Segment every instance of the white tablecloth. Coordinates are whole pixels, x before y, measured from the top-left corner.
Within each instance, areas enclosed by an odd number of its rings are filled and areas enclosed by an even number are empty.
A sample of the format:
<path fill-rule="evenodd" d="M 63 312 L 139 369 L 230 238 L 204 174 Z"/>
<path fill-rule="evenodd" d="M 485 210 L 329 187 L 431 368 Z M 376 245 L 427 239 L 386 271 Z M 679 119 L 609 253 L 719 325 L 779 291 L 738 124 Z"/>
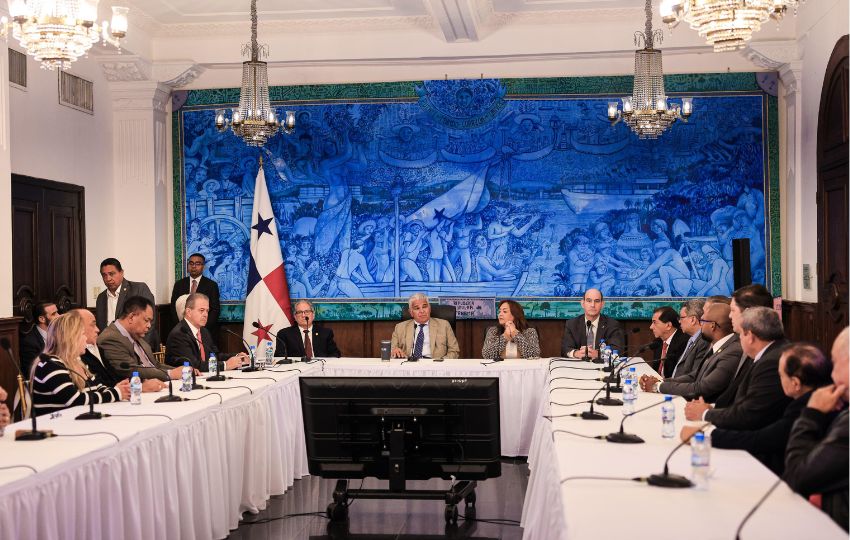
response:
<path fill-rule="evenodd" d="M 561 480 L 576 476 L 644 477 L 662 471 L 665 457 L 679 443 L 678 432 L 684 421 L 684 399 L 674 399 L 677 407 L 677 437 L 671 440 L 661 438 L 661 412 L 659 407 L 638 414 L 625 422 L 625 432 L 641 435 L 646 444 L 615 444 L 556 431 L 563 430 L 592 436 L 617 431 L 622 418 L 621 407 L 595 407 L 609 416 L 608 421 L 587 421 L 573 417 L 545 419 L 544 415 L 557 415 L 585 410 L 587 405 L 564 407 L 543 402 L 535 427 L 529 455 L 530 477 L 523 509 L 522 523 L 525 540 L 571 540 L 623 536 L 631 539 L 733 539 L 740 521 L 777 479 L 772 473 L 746 452 L 711 449 L 713 476 L 708 490 L 658 488 L 635 482 L 596 480 Z M 847 538 L 847 534 L 822 513 L 782 484 L 753 516 L 742 531 L 742 539 L 816 538 L 820 540 Z M 550 399 L 555 402 L 572 403 L 590 399 L 594 392 L 566 389 L 552 391 Z M 670 472 L 690 476 L 690 449 L 683 446 L 670 461 Z M 597 388 L 603 383 L 566 380 L 550 381 L 549 387 Z M 593 378 L 597 372 L 558 368 L 551 377 Z M 664 396 L 640 392 L 636 408 L 662 401 Z M 638 372 L 652 372 L 643 365 Z M 571 364 L 556 362 L 553 366 Z"/>
<path fill-rule="evenodd" d="M 0 470 L 0 538 L 9 540 L 68 538 L 88 539 L 149 538 L 225 538 L 237 525 L 243 511 L 259 512 L 271 495 L 284 493 L 294 480 L 308 473 L 302 422 L 297 372 L 227 373 L 237 378 L 270 377 L 276 380 L 251 380 L 208 383 L 212 388 L 242 384 L 254 390 L 238 389 L 219 390 L 224 402 L 220 406 L 215 394 L 198 401 L 153 404 L 158 394 L 144 394 L 142 406 L 133 406 L 126 402 L 96 406 L 98 411 L 111 414 L 163 414 L 172 417 L 110 418 L 98 421 L 77 421 L 73 418 L 85 408 L 67 409 L 57 418 L 39 417 L 39 429 L 53 429 L 59 435 L 105 431 L 117 435 L 119 442 L 107 434 L 82 437 L 58 437 L 36 442 L 14 441 L 14 429 L 29 428 L 29 421 L 8 427 L 0 442 L 0 467 L 16 464 L 30 464 L 40 471 L 37 475 L 25 469 Z M 203 389 L 180 395 L 195 399 L 211 392 Z M 306 373 L 319 372 L 319 366 L 297 366 Z"/>
<path fill-rule="evenodd" d="M 379 377 L 499 377 L 501 454 L 505 456 L 527 456 L 537 414 L 546 392 L 544 387 L 548 370 L 548 360 L 506 360 L 498 363 L 469 359 L 450 359 L 440 362 L 424 359 L 417 362 L 407 362 L 397 359 L 386 362 L 375 359 L 344 358 L 327 360 L 324 371 L 324 376 Z"/>

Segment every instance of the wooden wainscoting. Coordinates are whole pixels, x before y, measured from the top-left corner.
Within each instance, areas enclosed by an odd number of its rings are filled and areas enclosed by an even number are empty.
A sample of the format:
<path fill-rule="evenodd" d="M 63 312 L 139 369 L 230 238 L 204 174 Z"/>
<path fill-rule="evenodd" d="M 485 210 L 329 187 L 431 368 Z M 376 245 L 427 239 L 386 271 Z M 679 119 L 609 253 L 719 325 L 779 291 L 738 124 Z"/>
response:
<path fill-rule="evenodd" d="M 817 312 L 818 304 L 806 302 L 783 300 L 782 307 L 782 316 L 786 337 L 793 341 L 809 341 L 819 343 L 828 350 L 832 343 L 823 343 L 823 337 L 817 326 Z"/>

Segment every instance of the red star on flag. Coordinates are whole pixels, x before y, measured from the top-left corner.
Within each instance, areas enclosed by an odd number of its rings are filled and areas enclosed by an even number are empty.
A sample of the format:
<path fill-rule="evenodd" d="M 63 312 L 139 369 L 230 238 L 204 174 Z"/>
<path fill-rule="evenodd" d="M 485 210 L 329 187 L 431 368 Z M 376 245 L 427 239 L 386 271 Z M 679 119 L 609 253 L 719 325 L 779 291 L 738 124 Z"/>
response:
<path fill-rule="evenodd" d="M 272 328 L 273 324 L 265 325 L 264 326 L 258 318 L 257 323 L 258 327 L 255 331 L 250 333 L 258 338 L 258 343 L 262 341 L 268 340 L 273 341 L 272 337 L 270 336 L 269 331 Z"/>

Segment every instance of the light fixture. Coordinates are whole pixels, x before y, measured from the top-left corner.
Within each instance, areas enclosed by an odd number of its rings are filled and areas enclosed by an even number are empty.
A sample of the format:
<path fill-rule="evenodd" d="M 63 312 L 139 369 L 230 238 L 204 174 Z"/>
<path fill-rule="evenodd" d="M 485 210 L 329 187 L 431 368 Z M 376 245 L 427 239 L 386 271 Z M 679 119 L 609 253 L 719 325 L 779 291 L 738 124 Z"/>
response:
<path fill-rule="evenodd" d="M 635 69 L 633 94 L 622 98 L 622 110 L 618 110 L 618 102 L 608 102 L 608 118 L 613 126 L 622 120 L 642 139 L 656 139 L 669 127 L 678 120 L 686 121 L 693 111 L 692 98 L 682 98 L 682 104 L 669 103 L 664 87 L 661 51 L 654 48 L 655 41 L 660 43 L 663 36 L 660 30 L 653 31 L 651 0 L 646 0 L 645 10 L 646 19 L 644 32 L 635 32 L 635 45 L 639 46 L 642 41 L 645 47 L 635 51 Z"/>
<path fill-rule="evenodd" d="M 662 0 L 659 8 L 662 19 L 671 29 L 682 21 L 686 22 L 712 45 L 715 52 L 733 51 L 744 47 L 751 38 L 753 33 L 759 31 L 762 24 L 772 18 L 778 22 L 783 18 L 789 7 L 793 7 L 795 12 L 801 0 Z"/>
<path fill-rule="evenodd" d="M 280 128 L 286 135 L 293 132 L 295 125 L 295 112 L 287 111 L 282 122 L 278 120 L 276 112 L 270 104 L 267 68 L 267 63 L 258 60 L 260 54 L 268 56 L 267 46 L 259 46 L 257 42 L 257 19 L 256 0 L 251 0 L 251 43 L 243 47 L 243 54 L 250 52 L 250 60 L 243 62 L 242 81 L 238 108 L 232 109 L 230 119 L 226 118 L 226 110 L 216 109 L 215 124 L 220 133 L 226 131 L 228 126 L 249 146 L 263 146 Z"/>
<path fill-rule="evenodd" d="M 42 68 L 53 70 L 57 68 L 67 69 L 71 63 L 87 53 L 93 44 L 102 39 L 104 44 L 108 43 L 120 49 L 120 39 L 126 36 L 128 25 L 127 14 L 129 8 L 114 6 L 112 10 L 111 31 L 109 22 L 96 23 L 99 0 L 8 0 L 8 4 L 11 22 L 5 17 L 0 18 L 0 37 L 5 38 L 10 33 L 30 55 L 40 62 Z"/>

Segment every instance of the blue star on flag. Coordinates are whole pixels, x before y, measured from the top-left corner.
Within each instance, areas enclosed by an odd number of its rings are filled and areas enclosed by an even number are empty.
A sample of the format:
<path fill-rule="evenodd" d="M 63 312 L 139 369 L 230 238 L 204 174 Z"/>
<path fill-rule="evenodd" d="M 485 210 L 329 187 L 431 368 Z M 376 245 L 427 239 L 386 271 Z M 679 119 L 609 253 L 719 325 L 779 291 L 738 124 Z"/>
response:
<path fill-rule="evenodd" d="M 258 239 L 261 238 L 263 233 L 270 234 L 268 235 L 273 236 L 269 226 L 274 217 L 271 217 L 267 219 L 263 219 L 262 215 L 258 213 L 258 221 L 256 225 L 252 226 L 252 229 L 258 230 Z"/>

